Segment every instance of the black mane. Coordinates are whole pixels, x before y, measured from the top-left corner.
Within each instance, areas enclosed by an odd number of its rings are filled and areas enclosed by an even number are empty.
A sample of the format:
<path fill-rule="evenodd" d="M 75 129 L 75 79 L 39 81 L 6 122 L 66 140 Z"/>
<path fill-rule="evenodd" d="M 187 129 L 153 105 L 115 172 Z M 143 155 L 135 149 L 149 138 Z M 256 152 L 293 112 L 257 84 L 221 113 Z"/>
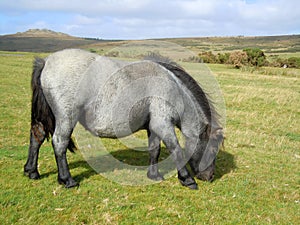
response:
<path fill-rule="evenodd" d="M 209 122 L 211 125 L 212 119 L 212 111 L 211 106 L 207 97 L 205 93 L 195 80 L 182 68 L 176 64 L 172 64 L 165 62 L 158 61 L 157 63 L 173 73 L 192 93 L 197 100 Z"/>

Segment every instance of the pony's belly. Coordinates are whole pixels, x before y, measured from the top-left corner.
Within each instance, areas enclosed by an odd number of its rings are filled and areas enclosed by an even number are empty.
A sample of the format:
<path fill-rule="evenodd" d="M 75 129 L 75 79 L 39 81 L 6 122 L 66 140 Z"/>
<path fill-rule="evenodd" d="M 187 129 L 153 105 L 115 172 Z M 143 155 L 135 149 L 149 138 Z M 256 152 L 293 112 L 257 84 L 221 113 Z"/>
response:
<path fill-rule="evenodd" d="M 98 116 L 97 118 L 86 120 L 80 121 L 81 124 L 89 131 L 94 135 L 99 137 L 110 138 L 120 138 L 128 136 L 134 133 L 138 130 L 140 129 L 140 127 L 132 129 L 130 125 L 130 121 L 126 120 L 120 120 L 120 118 L 108 118 L 105 116 Z"/>
<path fill-rule="evenodd" d="M 98 137 L 115 138 L 120 138 L 128 136 L 136 132 L 137 130 L 138 129 L 132 130 L 128 122 L 130 121 L 119 122 L 115 121 L 110 121 L 110 123 L 98 123 L 98 126 L 95 127 L 94 132 Z"/>
<path fill-rule="evenodd" d="M 148 104 L 150 103 L 146 100 L 137 104 L 116 104 L 114 107 L 107 102 L 94 106 L 90 107 L 85 113 L 85 121 L 86 125 L 91 132 L 95 135 L 100 137 L 115 138 L 119 138 L 128 136 L 144 128 L 147 123 L 149 115 Z M 126 101 L 122 102 L 126 103 Z"/>

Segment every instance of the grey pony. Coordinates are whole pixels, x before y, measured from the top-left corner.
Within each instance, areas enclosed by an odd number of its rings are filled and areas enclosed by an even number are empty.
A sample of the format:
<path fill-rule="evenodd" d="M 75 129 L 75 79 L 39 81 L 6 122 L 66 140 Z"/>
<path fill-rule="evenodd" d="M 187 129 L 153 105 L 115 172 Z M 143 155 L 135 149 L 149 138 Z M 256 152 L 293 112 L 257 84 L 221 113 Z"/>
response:
<path fill-rule="evenodd" d="M 161 140 L 172 155 L 178 171 L 178 178 L 182 185 L 194 189 L 198 188 L 193 175 L 202 180 L 212 181 L 214 175 L 216 155 L 223 140 L 223 130 L 216 119 L 214 107 L 196 82 L 180 67 L 166 63 L 147 60 L 135 62 L 127 62 L 115 60 L 78 49 L 68 49 L 51 54 L 46 59 L 36 58 L 32 75 L 32 114 L 31 119 L 30 142 L 27 161 L 24 167 L 24 173 L 32 179 L 38 179 L 40 176 L 37 168 L 39 149 L 45 139 L 51 136 L 58 170 L 58 182 L 64 184 L 67 188 L 79 185 L 72 177 L 69 170 L 66 154 L 67 148 L 73 151 L 75 146 L 71 136 L 74 128 L 78 122 L 95 136 L 106 138 L 118 138 L 126 136 L 143 129 L 147 130 L 148 136 L 148 147 L 150 155 L 150 164 L 147 175 L 152 180 L 163 180 L 163 176 L 159 173 L 158 162 Z M 175 127 L 179 128 L 185 138 L 185 150 L 184 153 L 178 141 L 175 131 Z M 192 174 L 187 168 L 187 162 L 191 166 Z"/>

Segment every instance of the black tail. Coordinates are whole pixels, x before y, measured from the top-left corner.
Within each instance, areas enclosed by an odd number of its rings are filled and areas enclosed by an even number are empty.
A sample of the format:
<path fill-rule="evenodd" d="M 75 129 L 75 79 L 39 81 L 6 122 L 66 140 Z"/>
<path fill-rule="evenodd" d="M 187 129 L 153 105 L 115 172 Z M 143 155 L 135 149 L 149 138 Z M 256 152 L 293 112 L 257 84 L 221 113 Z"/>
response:
<path fill-rule="evenodd" d="M 55 117 L 44 95 L 41 84 L 40 79 L 42 71 L 45 65 L 45 60 L 41 58 L 36 58 L 33 65 L 33 69 L 31 85 L 32 89 L 32 98 L 31 121 L 31 126 L 33 127 L 38 125 L 41 124 L 43 125 L 43 129 L 45 133 L 45 138 L 49 139 L 50 135 L 52 136 L 54 132 L 55 128 Z M 68 149 L 73 153 L 75 149 L 76 151 L 76 146 L 72 138 L 71 138 L 69 142 Z"/>
<path fill-rule="evenodd" d="M 40 58 L 36 58 L 34 62 L 33 69 L 31 85 L 33 94 L 32 97 L 31 123 L 32 127 L 40 123 L 44 126 L 43 127 L 45 133 L 45 137 L 49 140 L 50 134 L 53 135 L 55 128 L 55 118 L 53 113 L 46 100 L 41 86 L 40 77 L 45 64 L 45 60 Z"/>

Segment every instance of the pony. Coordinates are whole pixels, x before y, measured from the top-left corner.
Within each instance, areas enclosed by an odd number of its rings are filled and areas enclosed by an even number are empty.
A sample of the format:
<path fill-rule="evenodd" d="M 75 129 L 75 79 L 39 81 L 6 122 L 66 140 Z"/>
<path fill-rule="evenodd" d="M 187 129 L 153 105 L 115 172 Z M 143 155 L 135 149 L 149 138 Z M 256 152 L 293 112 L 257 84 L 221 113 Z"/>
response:
<path fill-rule="evenodd" d="M 148 178 L 159 181 L 164 179 L 160 173 L 158 166 L 161 144 L 163 142 L 173 158 L 178 174 L 178 179 L 182 185 L 192 189 L 199 189 L 194 177 L 207 181 L 212 181 L 214 177 L 216 156 L 223 139 L 223 129 L 217 118 L 217 113 L 212 103 L 197 82 L 182 68 L 178 65 L 162 61 L 144 60 L 133 62 L 127 62 L 113 59 L 78 49 L 67 49 L 53 53 L 44 59 L 36 58 L 33 64 L 32 81 L 31 80 L 32 95 L 30 142 L 27 161 L 24 167 L 24 174 L 31 179 L 41 178 L 37 167 L 39 150 L 45 139 L 51 137 L 58 171 L 58 182 L 68 188 L 74 187 L 79 184 L 71 177 L 66 155 L 67 149 L 73 152 L 77 148 L 71 136 L 74 128 L 78 122 L 87 130 L 97 137 L 106 138 L 118 138 L 127 136 L 140 130 L 147 130 L 148 138 L 148 147 L 150 158 L 150 163 L 147 174 Z M 185 139 L 185 152 L 180 145 L 176 135 L 175 126 L 181 131 Z M 190 172 L 187 165 L 191 168 Z"/>

